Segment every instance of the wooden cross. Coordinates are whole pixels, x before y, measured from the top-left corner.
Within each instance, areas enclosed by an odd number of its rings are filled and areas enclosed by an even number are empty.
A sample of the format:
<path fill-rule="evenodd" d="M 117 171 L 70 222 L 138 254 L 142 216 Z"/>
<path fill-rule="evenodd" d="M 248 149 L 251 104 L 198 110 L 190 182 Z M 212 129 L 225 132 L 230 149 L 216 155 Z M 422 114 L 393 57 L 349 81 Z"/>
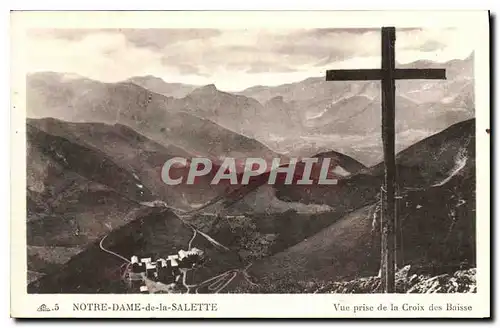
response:
<path fill-rule="evenodd" d="M 326 74 L 326 81 L 376 80 L 381 80 L 382 102 L 382 136 L 384 156 L 385 173 L 383 205 L 382 226 L 382 246 L 381 253 L 382 285 L 386 293 L 395 293 L 395 254 L 396 244 L 394 230 L 396 223 L 396 203 L 395 199 L 396 179 L 395 140 L 395 80 L 400 79 L 446 79 L 445 69 L 395 69 L 395 27 L 383 27 L 381 41 L 382 54 L 381 69 L 333 70 L 328 70 Z"/>

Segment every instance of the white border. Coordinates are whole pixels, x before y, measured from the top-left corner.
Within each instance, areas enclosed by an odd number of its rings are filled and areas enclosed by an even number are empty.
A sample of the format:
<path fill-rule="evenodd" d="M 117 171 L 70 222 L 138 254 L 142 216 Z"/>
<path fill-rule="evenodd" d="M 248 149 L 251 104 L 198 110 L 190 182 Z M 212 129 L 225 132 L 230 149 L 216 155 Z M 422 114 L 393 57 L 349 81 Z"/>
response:
<path fill-rule="evenodd" d="M 489 317 L 490 267 L 489 255 L 490 207 L 489 144 L 491 139 L 484 131 L 490 127 L 489 116 L 489 78 L 488 17 L 486 12 L 432 12 L 428 11 L 396 12 L 337 12 L 123 12 L 17 12 L 12 15 L 11 36 L 12 47 L 11 62 L 12 71 L 11 82 L 12 111 L 11 124 L 11 165 L 12 169 L 11 182 L 12 201 L 11 206 L 11 315 L 17 317 L 75 317 L 80 315 L 87 317 L 186 317 L 197 316 L 212 317 L 341 317 L 347 314 L 334 311 L 332 303 L 338 301 L 362 304 L 396 303 L 413 302 L 427 305 L 431 302 L 445 302 L 451 301 L 474 305 L 474 312 L 399 312 L 395 313 L 379 312 L 367 312 L 355 317 L 433 317 Z M 23 67 L 24 30 L 34 27 L 67 28 L 87 27 L 133 27 L 137 28 L 168 27 L 209 27 L 219 28 L 253 27 L 268 28 L 321 27 L 376 27 L 385 26 L 408 27 L 467 27 L 475 36 L 475 64 L 477 175 L 477 230 L 478 294 L 469 295 L 311 295 L 168 295 L 168 302 L 182 303 L 187 302 L 218 302 L 219 311 L 215 312 L 81 312 L 77 314 L 71 310 L 73 301 L 109 302 L 135 301 L 165 303 L 166 295 L 27 295 L 25 282 L 26 278 L 25 181 L 25 74 Z M 42 303 L 52 304 L 59 303 L 61 309 L 56 312 L 37 312 L 36 308 Z"/>

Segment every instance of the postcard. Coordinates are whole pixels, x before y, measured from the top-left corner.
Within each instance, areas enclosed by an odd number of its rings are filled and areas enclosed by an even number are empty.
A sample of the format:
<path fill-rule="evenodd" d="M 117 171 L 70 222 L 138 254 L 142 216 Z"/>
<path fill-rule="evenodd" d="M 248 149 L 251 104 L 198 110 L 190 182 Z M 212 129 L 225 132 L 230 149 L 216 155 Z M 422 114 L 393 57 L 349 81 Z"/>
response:
<path fill-rule="evenodd" d="M 490 318 L 490 156 L 489 13 L 485 11 L 208 11 L 40 12 L 11 13 L 11 194 L 11 317 L 24 318 L 384 318 L 459 317 Z"/>

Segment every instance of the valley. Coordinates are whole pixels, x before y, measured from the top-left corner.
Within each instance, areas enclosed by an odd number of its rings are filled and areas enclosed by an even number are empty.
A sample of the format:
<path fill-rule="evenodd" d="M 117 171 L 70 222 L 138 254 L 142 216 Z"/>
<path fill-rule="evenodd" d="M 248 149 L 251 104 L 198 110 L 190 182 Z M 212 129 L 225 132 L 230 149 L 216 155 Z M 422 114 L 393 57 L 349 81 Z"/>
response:
<path fill-rule="evenodd" d="M 215 85 L 198 86 L 168 83 L 154 76 L 135 77 L 119 83 L 108 83 L 51 72 L 40 72 L 28 75 L 26 135 L 28 292 L 33 293 L 136 293 L 121 278 L 122 261 L 102 251 L 98 245 L 106 235 L 106 248 L 127 258 L 136 255 L 156 257 L 166 256 L 186 248 L 193 235 L 192 226 L 201 232 L 193 241 L 193 246 L 205 250 L 210 261 L 187 278 L 199 282 L 227 271 L 245 269 L 257 286 L 238 274 L 223 292 L 266 293 L 300 292 L 303 284 L 336 282 L 377 275 L 380 263 L 379 201 L 384 174 L 380 139 L 380 92 L 376 83 L 335 84 L 314 78 L 276 87 L 257 86 L 235 93 L 218 90 Z M 402 219 L 398 228 L 399 266 L 432 264 L 434 270 L 453 270 L 465 262 L 475 267 L 475 127 L 471 71 L 472 58 L 442 64 L 452 72 L 448 81 L 414 85 L 410 83 L 398 85 L 397 132 L 398 210 Z M 269 170 L 251 178 L 247 185 L 211 184 L 213 174 L 198 177 L 195 184 L 166 185 L 161 177 L 163 163 L 175 157 L 190 158 L 209 157 L 217 169 L 228 157 L 242 162 L 248 158 L 279 159 L 285 164 L 291 157 L 311 157 L 330 160 L 332 171 L 339 175 L 337 185 L 287 185 L 281 180 L 269 185 Z M 294 179 L 302 176 L 304 165 L 299 162 Z M 226 248 L 217 247 L 203 235 L 209 236 Z M 245 173 L 240 167 L 238 177 Z"/>

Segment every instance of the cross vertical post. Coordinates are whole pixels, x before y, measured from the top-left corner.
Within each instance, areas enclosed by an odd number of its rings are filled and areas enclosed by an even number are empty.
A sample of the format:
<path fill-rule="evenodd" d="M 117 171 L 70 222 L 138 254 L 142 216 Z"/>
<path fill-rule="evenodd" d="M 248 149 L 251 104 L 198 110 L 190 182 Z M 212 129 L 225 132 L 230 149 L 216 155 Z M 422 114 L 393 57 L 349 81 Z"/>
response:
<path fill-rule="evenodd" d="M 382 118 L 382 139 L 384 156 L 385 176 L 382 191 L 382 207 L 381 224 L 382 228 L 381 245 L 381 269 L 382 273 L 381 284 L 386 293 L 395 293 L 396 237 L 395 228 L 398 224 L 396 214 L 396 177 L 397 173 L 395 155 L 395 80 L 400 79 L 446 79 L 446 69 L 423 69 L 411 68 L 395 69 L 395 43 L 396 35 L 394 27 L 383 27 L 381 40 L 382 60 L 380 69 L 362 69 L 326 70 L 326 81 L 381 80 Z"/>
<path fill-rule="evenodd" d="M 386 293 L 393 293 L 395 281 L 395 236 L 394 229 L 396 216 L 395 215 L 395 196 L 396 174 L 395 151 L 395 81 L 394 77 L 395 67 L 395 27 L 383 27 L 382 32 L 382 110 L 382 136 L 385 170 L 385 180 L 382 195 L 385 204 L 382 215 L 382 247 L 383 251 L 382 266 L 382 283 Z"/>

